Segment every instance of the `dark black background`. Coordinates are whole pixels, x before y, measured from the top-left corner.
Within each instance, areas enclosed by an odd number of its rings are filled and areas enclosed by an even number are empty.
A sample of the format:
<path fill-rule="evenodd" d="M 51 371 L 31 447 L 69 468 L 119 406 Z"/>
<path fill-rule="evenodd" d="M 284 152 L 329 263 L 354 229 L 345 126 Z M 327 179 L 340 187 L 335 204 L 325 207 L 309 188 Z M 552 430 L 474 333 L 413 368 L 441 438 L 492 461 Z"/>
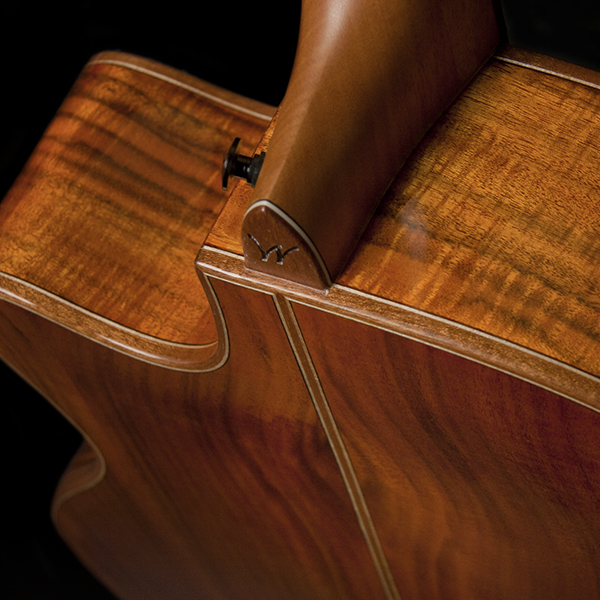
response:
<path fill-rule="evenodd" d="M 297 0 L 269 0 L 253 2 L 184 3 L 176 1 L 153 6 L 128 1 L 39 3 L 8 1 L 0 2 L 2 123 L 0 127 L 0 197 L 4 196 L 88 58 L 101 50 L 121 50 L 154 59 L 232 90 L 275 105 L 282 99 L 293 61 L 301 6 Z M 54 533 L 47 516 L 52 494 L 59 476 L 79 444 L 79 437 L 48 404 L 0 364 L 3 408 L 2 448 L 5 501 L 2 538 L 2 596 L 12 599 L 104 599 L 112 597 L 82 569 Z M 600 70 L 600 3 L 588 0 L 503 0 L 503 6 L 509 38 L 513 44 Z"/>

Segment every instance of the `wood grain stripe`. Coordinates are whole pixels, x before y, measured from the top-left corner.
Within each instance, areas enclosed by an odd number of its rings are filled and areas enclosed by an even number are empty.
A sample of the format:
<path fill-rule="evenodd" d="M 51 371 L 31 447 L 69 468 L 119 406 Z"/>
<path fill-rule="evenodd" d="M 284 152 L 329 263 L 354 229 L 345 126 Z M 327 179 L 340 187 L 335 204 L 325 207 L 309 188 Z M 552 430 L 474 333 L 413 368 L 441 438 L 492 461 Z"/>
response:
<path fill-rule="evenodd" d="M 336 284 L 377 299 L 435 316 L 503 341 L 495 345 L 501 355 L 501 367 L 560 393 L 600 407 L 598 389 L 600 328 L 598 191 L 600 187 L 597 165 L 600 159 L 598 109 L 600 105 L 600 74 L 521 51 L 503 49 L 501 54 L 489 62 L 419 144 L 390 187 Z M 245 188 L 239 185 L 217 222 L 207 243 L 240 255 L 239 226 L 251 198 L 244 198 Z M 578 370 L 559 375 L 554 364 L 534 365 L 542 355 Z M 326 300 L 329 305 L 343 288 L 332 289 Z M 382 319 L 392 322 L 388 308 L 381 307 Z M 527 349 L 537 354 L 521 356 L 513 348 Z M 490 344 L 488 353 L 494 366 L 498 365 Z"/>
<path fill-rule="evenodd" d="M 359 523 L 365 537 L 366 542 L 388 600 L 400 600 L 400 596 L 395 583 L 388 564 L 352 464 L 310 356 L 290 302 L 283 295 L 275 294 L 273 299 L 310 395 L 334 454 L 354 508 Z"/>
<path fill-rule="evenodd" d="M 221 162 L 235 136 L 243 138 L 242 153 L 250 153 L 260 140 L 273 109 L 148 60 L 112 53 L 91 61 L 78 79 L 0 208 L 0 271 L 137 333 L 184 345 L 184 350 L 216 342 L 217 335 L 210 307 L 192 267 L 196 255 L 226 201 L 227 193 L 221 189 Z"/>

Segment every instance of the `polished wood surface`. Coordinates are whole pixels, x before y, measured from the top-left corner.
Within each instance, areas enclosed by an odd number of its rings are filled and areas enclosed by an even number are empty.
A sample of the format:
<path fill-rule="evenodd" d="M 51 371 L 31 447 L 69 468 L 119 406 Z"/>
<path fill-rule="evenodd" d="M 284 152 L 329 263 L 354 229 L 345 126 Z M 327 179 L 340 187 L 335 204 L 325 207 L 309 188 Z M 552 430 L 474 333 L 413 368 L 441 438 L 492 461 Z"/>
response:
<path fill-rule="evenodd" d="M 337 277 L 381 197 L 401 165 L 420 138 L 494 50 L 500 39 L 492 0 L 422 0 L 417 3 L 406 0 L 304 0 L 297 55 L 289 85 L 281 105 L 277 125 L 241 233 L 248 267 L 323 289 Z M 266 250 L 281 245 L 283 252 L 298 247 L 283 260 L 266 259 L 255 240 Z"/>
<path fill-rule="evenodd" d="M 596 239 L 598 90 L 593 81 L 539 71 L 542 61 L 509 51 L 491 60 L 418 147 L 394 182 L 344 271 L 327 293 L 246 268 L 239 234 L 253 189 L 238 183 L 220 215 L 211 189 L 220 183 L 220 168 L 202 171 L 202 165 L 217 162 L 216 150 L 182 152 L 203 132 L 221 139 L 225 154 L 235 121 L 257 139 L 267 123 L 243 102 L 204 84 L 143 60 L 111 54 L 92 61 L 0 212 L 0 352 L 4 360 L 56 405 L 87 439 L 58 486 L 52 516 L 65 539 L 87 566 L 123 600 L 284 598 L 405 599 L 578 599 L 598 597 L 600 371 L 598 367 L 599 257 Z M 195 242 L 196 264 L 201 284 L 191 283 L 186 271 Z M 258 146 L 268 151 L 272 125 Z M 90 193 L 92 180 L 102 193 Z"/>
<path fill-rule="evenodd" d="M 323 389 L 336 420 L 403 600 L 479 600 L 483 598 L 571 599 L 584 600 L 600 596 L 600 546 L 600 414 L 526 382 L 452 354 L 306 306 L 294 305 L 294 310 Z"/>
<path fill-rule="evenodd" d="M 593 80 L 590 85 L 495 59 L 485 68 L 435 126 L 404 167 L 369 226 L 350 264 L 338 281 L 342 284 L 436 314 L 514 342 L 600 377 L 600 271 L 598 262 L 600 219 L 600 176 L 597 166 L 600 160 L 600 90 Z"/>
<path fill-rule="evenodd" d="M 231 351 L 223 368 L 207 374 L 177 372 L 124 356 L 21 308 L 2 302 L 0 322 L 3 358 L 77 424 L 95 451 L 84 447 L 60 484 L 52 509 L 57 528 L 80 558 L 118 597 L 129 599 L 297 599 L 385 598 L 333 454 L 314 411 L 271 296 L 213 280 L 227 324 Z"/>
<path fill-rule="evenodd" d="M 275 109 L 237 96 L 162 65 L 117 53 L 104 53 L 91 60 L 60 109 L 16 183 L 0 206 L 0 271 L 34 285 L 95 314 L 139 332 L 175 343 L 204 344 L 216 341 L 217 336 L 209 306 L 193 269 L 194 258 L 226 199 L 219 172 L 222 159 L 236 134 L 245 137 L 241 151 L 251 152 L 260 139 Z"/>

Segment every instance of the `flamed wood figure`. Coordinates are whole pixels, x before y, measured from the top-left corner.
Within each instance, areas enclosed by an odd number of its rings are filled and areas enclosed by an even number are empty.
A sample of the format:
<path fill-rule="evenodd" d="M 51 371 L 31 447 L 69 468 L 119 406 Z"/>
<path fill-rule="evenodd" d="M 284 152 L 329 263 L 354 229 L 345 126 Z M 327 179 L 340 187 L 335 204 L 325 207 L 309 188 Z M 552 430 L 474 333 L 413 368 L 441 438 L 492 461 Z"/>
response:
<path fill-rule="evenodd" d="M 587 600 L 600 597 L 600 157 L 600 75 L 502 44 L 494 4 L 485 0 L 305 0 L 296 61 L 286 96 L 278 110 L 233 94 L 165 66 L 127 54 L 108 52 L 92 57 L 0 208 L 0 356 L 81 430 L 85 440 L 58 485 L 51 512 L 58 531 L 88 569 L 122 600 L 175 599 Z M 230 193 L 222 190 L 221 162 L 238 136 L 242 156 L 266 156 L 254 185 L 229 179 Z"/>

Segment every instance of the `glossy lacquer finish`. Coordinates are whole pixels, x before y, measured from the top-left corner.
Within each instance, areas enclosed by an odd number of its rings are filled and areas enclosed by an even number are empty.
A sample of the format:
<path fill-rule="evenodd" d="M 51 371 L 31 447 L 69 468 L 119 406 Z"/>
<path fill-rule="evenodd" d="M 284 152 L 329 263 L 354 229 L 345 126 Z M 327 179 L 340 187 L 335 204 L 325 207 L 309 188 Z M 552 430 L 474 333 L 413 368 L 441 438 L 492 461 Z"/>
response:
<path fill-rule="evenodd" d="M 468 327 L 455 331 L 453 349 L 464 354 L 488 355 L 486 335 L 462 345 L 460 339 L 474 329 L 510 342 L 501 352 L 524 348 L 561 362 L 528 367 L 536 355 L 522 352 L 517 362 L 495 353 L 502 369 L 523 368 L 522 376 L 545 381 L 563 371 L 565 381 L 546 384 L 600 408 L 596 379 L 600 374 L 600 306 L 599 223 L 600 181 L 596 166 L 600 159 L 600 80 L 596 73 L 505 47 L 486 65 L 419 144 L 390 187 L 342 274 L 322 302 L 329 303 L 344 287 L 386 300 L 376 309 L 384 320 L 398 305 L 429 313 Z M 250 197 L 250 187 L 232 197 L 206 240 L 237 255 L 244 252 L 235 236 L 235 219 L 241 219 Z M 385 325 L 394 328 L 393 317 Z"/>
<path fill-rule="evenodd" d="M 249 599 L 260 598 L 385 598 L 330 447 L 314 411 L 271 297 L 217 281 L 215 285 L 227 323 L 231 350 L 225 367 L 208 374 L 184 373 L 159 367 L 120 354 L 15 306 L 3 305 L 1 327 L 5 358 L 77 424 L 93 445 L 94 453 L 85 448 L 58 488 L 53 507 L 55 525 L 86 566 L 121 598 Z"/>
<path fill-rule="evenodd" d="M 256 144 L 274 110 L 239 99 L 154 63 L 114 54 L 97 57 L 86 70 L 7 200 L 0 206 L 0 347 L 3 358 L 45 395 L 85 434 L 86 442 L 58 486 L 52 513 L 61 534 L 91 571 L 122 599 L 301 599 L 586 599 L 599 597 L 600 395 L 597 213 L 598 88 L 514 63 L 543 61 L 508 51 L 487 65 L 423 141 L 394 182 L 340 278 L 325 293 L 245 268 L 239 233 L 252 189 L 239 183 L 221 212 L 220 171 L 212 167 L 239 133 Z M 259 145 L 267 151 L 273 125 Z"/>
<path fill-rule="evenodd" d="M 199 268 L 245 286 L 281 293 L 294 302 L 281 313 L 295 354 L 342 470 L 365 531 L 374 531 L 386 561 L 382 568 L 390 574 L 401 598 L 596 598 L 600 593 L 600 502 L 600 456 L 598 452 L 600 393 L 598 357 L 600 260 L 597 234 L 600 185 L 597 174 L 600 97 L 597 75 L 505 47 L 484 69 L 420 144 L 390 188 L 338 283 L 325 295 L 246 271 L 236 257 L 243 249 L 226 232 L 247 206 L 250 190 L 237 190 L 206 241 L 215 240 L 230 253 L 226 257 L 205 249 L 199 256 Z"/>
<path fill-rule="evenodd" d="M 105 53 L 92 59 L 70 92 L 21 175 L 0 207 L 0 269 L 107 319 L 147 335 L 189 345 L 215 342 L 216 332 L 208 304 L 193 269 L 193 260 L 228 196 L 221 188 L 220 170 L 223 156 L 236 135 L 245 138 L 240 150 L 249 153 L 254 149 L 275 111 L 270 107 L 239 97 L 162 65 L 117 53 Z"/>
<path fill-rule="evenodd" d="M 91 60 L 2 208 L 3 258 L 1 321 L 2 356 L 81 430 L 87 440 L 58 486 L 52 510 L 56 527 L 79 557 L 119 598 L 384 598 L 384 593 L 331 449 L 321 427 L 270 295 L 205 280 L 206 295 L 194 271 L 194 257 L 223 201 L 219 166 L 235 132 L 256 143 L 274 111 L 150 62 L 123 55 L 105 54 Z"/>
<path fill-rule="evenodd" d="M 475 600 L 483 598 L 578 599 L 596 598 L 600 593 L 600 499 L 600 415 L 545 390 L 482 365 L 393 334 L 303 306 L 295 306 L 298 321 L 351 460 L 402 598 L 406 600 Z"/>
<path fill-rule="evenodd" d="M 600 262 L 600 171 L 600 94 L 597 74 L 578 73 L 592 82 L 573 81 L 577 73 L 569 73 L 569 79 L 509 63 L 520 56 L 507 50 L 504 60 L 493 60 L 442 117 L 405 166 L 370 225 L 340 283 L 437 314 L 522 345 L 600 376 L 600 318 Z M 548 67 L 561 67 L 549 61 Z"/>

